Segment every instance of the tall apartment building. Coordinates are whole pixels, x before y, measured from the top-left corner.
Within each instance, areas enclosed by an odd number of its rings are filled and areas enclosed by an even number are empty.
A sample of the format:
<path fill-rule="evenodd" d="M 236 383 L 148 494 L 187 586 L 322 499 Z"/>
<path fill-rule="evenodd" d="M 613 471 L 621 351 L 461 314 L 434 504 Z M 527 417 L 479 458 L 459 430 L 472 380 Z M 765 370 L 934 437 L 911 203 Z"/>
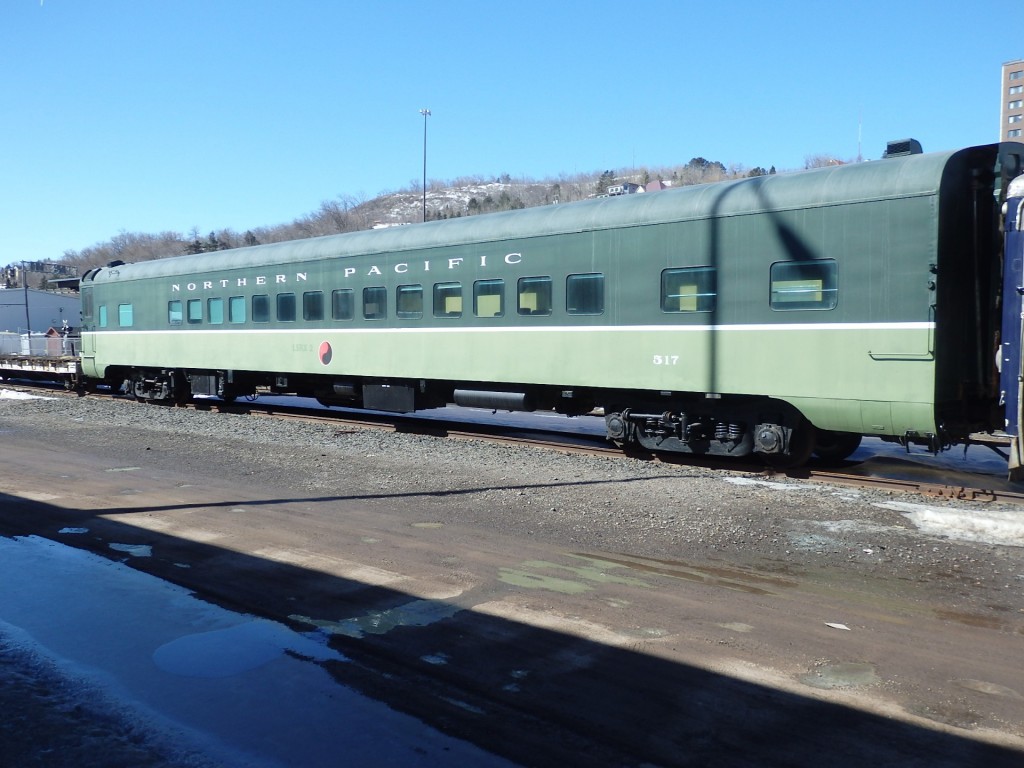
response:
<path fill-rule="evenodd" d="M 1002 64 L 1001 114 L 1000 121 L 1000 141 L 1013 141 L 1024 142 L 1024 60 L 1015 60 Z"/>

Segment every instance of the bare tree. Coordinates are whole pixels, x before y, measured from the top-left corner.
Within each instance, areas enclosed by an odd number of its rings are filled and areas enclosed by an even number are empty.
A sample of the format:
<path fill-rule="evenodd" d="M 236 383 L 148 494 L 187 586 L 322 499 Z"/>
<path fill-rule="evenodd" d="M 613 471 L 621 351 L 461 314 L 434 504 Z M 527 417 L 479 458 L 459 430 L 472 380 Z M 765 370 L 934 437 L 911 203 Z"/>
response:
<path fill-rule="evenodd" d="M 825 154 L 817 154 L 813 155 L 809 155 L 805 157 L 804 166 L 805 169 L 819 168 L 826 167 L 843 165 L 848 162 L 839 159 L 831 155 Z"/>
<path fill-rule="evenodd" d="M 318 208 L 290 222 L 250 229 L 241 235 L 228 228 L 211 230 L 204 238 L 197 226 L 185 234 L 167 231 L 156 234 L 120 232 L 109 240 L 78 251 L 66 250 L 61 261 L 80 271 L 116 260 L 135 262 L 187 253 L 209 253 L 213 251 L 369 229 L 378 224 L 404 224 L 419 220 L 423 192 L 421 179 L 412 179 L 404 190 L 382 192 L 373 198 L 342 196 L 321 202 Z M 652 179 L 670 181 L 673 186 L 700 184 L 766 173 L 760 165 L 751 170 L 741 164 L 731 163 L 728 168 L 722 162 L 695 157 L 683 165 L 621 169 L 563 174 L 538 181 L 503 173 L 488 177 L 468 176 L 449 182 L 433 179 L 427 181 L 427 201 L 434 218 L 452 218 L 479 213 L 578 201 L 591 197 L 599 184 L 631 182 L 644 185 Z M 805 168 L 843 164 L 830 155 L 811 155 L 805 160 Z"/>

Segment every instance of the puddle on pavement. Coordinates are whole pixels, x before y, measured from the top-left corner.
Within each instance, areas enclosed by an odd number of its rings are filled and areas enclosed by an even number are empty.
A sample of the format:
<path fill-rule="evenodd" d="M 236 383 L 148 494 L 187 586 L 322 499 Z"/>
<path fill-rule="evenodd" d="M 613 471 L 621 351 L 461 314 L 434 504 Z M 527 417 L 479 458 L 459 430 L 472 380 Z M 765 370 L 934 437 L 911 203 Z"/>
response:
<path fill-rule="evenodd" d="M 716 626 L 738 633 L 749 633 L 754 630 L 754 626 L 741 622 L 735 622 L 731 623 L 721 623 Z"/>
<path fill-rule="evenodd" d="M 877 683 L 878 679 L 873 665 L 866 663 L 846 662 L 836 664 L 826 665 L 816 668 L 799 678 L 802 683 L 811 687 L 822 689 L 829 689 L 858 687 Z"/>
<path fill-rule="evenodd" d="M 531 589 L 544 589 L 565 594 L 579 594 L 592 590 L 592 586 L 579 581 L 574 581 L 523 570 L 510 568 L 500 568 L 498 577 L 500 581 L 515 586 Z"/>
<path fill-rule="evenodd" d="M 579 553 L 569 553 L 572 558 L 582 561 L 583 565 L 570 565 L 539 561 L 525 561 L 517 568 L 504 568 L 499 571 L 499 579 L 508 584 L 533 589 L 546 589 L 566 594 L 579 594 L 594 589 L 596 585 L 616 584 L 644 588 L 653 588 L 652 584 L 640 578 L 610 571 L 621 569 L 708 584 L 756 595 L 773 595 L 771 587 L 790 588 L 797 586 L 796 582 L 776 577 L 756 574 L 729 568 L 709 566 L 697 566 L 681 562 L 628 556 L 594 555 Z"/>
<path fill-rule="evenodd" d="M 427 600 L 417 600 L 392 609 L 372 612 L 364 616 L 335 621 L 319 619 L 293 614 L 289 618 L 318 628 L 326 632 L 358 639 L 368 634 L 383 635 L 398 627 L 420 627 L 429 625 L 452 616 L 462 610 L 459 606 L 439 601 Z"/>
<path fill-rule="evenodd" d="M 1008 628 L 1007 622 L 997 618 L 943 609 L 935 609 L 935 615 L 941 619 L 952 621 L 972 627 L 992 629 L 1000 630 Z"/>
<path fill-rule="evenodd" d="M 797 586 L 796 582 L 771 576 L 761 575 L 730 568 L 711 566 L 699 566 L 678 561 L 620 556 L 575 554 L 575 556 L 590 560 L 595 563 L 611 564 L 647 573 L 717 586 L 729 589 L 757 595 L 773 595 L 772 587 L 780 589 L 793 588 Z"/>
<path fill-rule="evenodd" d="M 545 589 L 566 594 L 579 594 L 593 589 L 595 585 L 613 584 L 643 588 L 650 588 L 651 584 L 632 576 L 612 574 L 608 570 L 623 569 L 623 565 L 574 553 L 570 556 L 583 563 L 579 565 L 563 564 L 537 560 L 522 562 L 518 568 L 502 568 L 499 572 L 499 580 L 512 585 L 533 589 Z M 568 575 L 575 578 L 563 578 Z"/>
<path fill-rule="evenodd" d="M 1024 700 L 1024 696 L 1011 688 L 997 684 L 979 680 L 969 679 L 959 679 L 951 681 L 956 685 L 965 689 L 1000 698 L 1015 700 Z"/>
<path fill-rule="evenodd" d="M 233 676 L 262 666 L 290 651 L 311 658 L 321 660 L 345 658 L 317 641 L 292 632 L 276 622 L 256 620 L 226 628 L 182 636 L 157 648 L 153 655 L 154 662 L 162 670 L 171 674 L 189 677 L 218 678 Z"/>

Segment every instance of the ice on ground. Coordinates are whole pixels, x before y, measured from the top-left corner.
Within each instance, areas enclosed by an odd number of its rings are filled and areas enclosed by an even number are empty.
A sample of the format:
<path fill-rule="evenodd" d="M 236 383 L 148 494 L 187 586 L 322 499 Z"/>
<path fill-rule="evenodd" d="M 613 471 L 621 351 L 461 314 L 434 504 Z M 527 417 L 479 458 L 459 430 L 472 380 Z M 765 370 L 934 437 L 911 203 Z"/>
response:
<path fill-rule="evenodd" d="M 346 661 L 328 646 L 323 632 L 297 633 L 281 624 L 225 610 L 200 600 L 186 590 L 112 560 L 39 537 L 13 538 L 0 537 L 0 634 L 4 641 L 53 664 L 85 698 L 98 689 L 118 711 L 128 714 L 159 743 L 175 743 L 184 752 L 201 754 L 223 766 L 333 768 L 342 762 L 349 766 L 511 766 L 506 762 L 341 685 L 324 667 Z"/>
<path fill-rule="evenodd" d="M 895 501 L 876 504 L 879 507 L 899 512 L 907 518 L 923 533 L 964 541 L 980 542 L 993 545 L 1024 546 L 1024 512 L 1017 510 L 988 510 L 947 508 Z"/>
<path fill-rule="evenodd" d="M 800 491 L 821 490 L 821 488 L 808 484 L 790 483 L 760 480 L 746 477 L 729 477 L 725 480 L 733 485 L 750 486 L 759 486 L 775 490 L 788 491 Z"/>
<path fill-rule="evenodd" d="M 149 545 L 137 545 L 114 543 L 109 543 L 109 548 L 116 551 L 123 552 L 133 557 L 152 557 L 152 547 Z"/>
<path fill-rule="evenodd" d="M 0 399 L 13 399 L 17 400 L 40 399 L 53 399 L 25 392 L 5 389 L 0 388 Z"/>

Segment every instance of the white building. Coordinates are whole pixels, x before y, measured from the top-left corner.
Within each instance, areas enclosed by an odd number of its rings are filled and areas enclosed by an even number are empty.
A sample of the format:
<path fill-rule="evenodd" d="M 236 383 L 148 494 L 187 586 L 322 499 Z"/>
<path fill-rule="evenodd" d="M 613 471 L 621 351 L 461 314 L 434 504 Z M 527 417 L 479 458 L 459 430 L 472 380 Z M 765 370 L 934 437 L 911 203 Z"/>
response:
<path fill-rule="evenodd" d="M 0 290 L 0 331 L 23 333 L 29 330 L 34 334 L 42 334 L 51 328 L 60 329 L 65 321 L 73 328 L 78 328 L 81 324 L 81 300 L 77 293 L 58 293 L 33 289 L 13 288 Z M 26 300 L 29 307 L 26 312 Z"/>

